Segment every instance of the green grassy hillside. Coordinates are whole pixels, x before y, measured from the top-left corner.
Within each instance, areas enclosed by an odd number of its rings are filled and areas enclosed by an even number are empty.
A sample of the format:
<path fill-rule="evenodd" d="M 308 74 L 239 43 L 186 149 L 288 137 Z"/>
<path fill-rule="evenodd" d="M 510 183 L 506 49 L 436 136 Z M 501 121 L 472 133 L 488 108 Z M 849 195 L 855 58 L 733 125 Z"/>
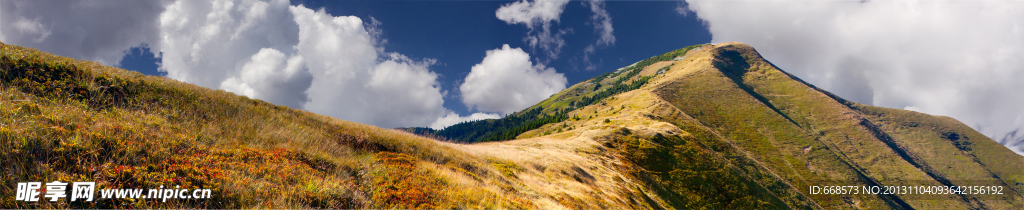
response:
<path fill-rule="evenodd" d="M 569 112 L 599 102 L 603 99 L 625 92 L 634 90 L 646 84 L 653 75 L 640 75 L 644 68 L 658 62 L 669 61 L 683 55 L 690 50 L 701 45 L 693 45 L 643 60 L 629 66 L 608 72 L 570 87 L 533 106 L 500 119 L 492 119 L 459 123 L 440 130 L 435 130 L 428 128 L 413 128 L 405 129 L 412 132 L 430 135 L 459 142 L 482 142 L 515 139 L 518 135 L 546 124 L 561 122 L 573 117 L 566 114 Z M 667 70 L 665 66 L 661 71 Z"/>
<path fill-rule="evenodd" d="M 0 208 L 386 208 L 667 209 L 1024 209 L 1024 158 L 952 118 L 852 103 L 817 88 L 773 66 L 749 46 L 737 42 L 714 45 L 695 45 L 650 58 L 569 87 L 532 107 L 502 119 L 462 123 L 443 130 L 406 129 L 432 138 L 335 119 L 159 77 L 154 77 L 10 45 L 0 45 L 0 177 Z M 100 188 L 155 188 L 160 185 L 213 189 L 213 199 L 195 200 L 101 199 L 93 202 L 14 202 L 14 184 L 27 181 L 96 181 Z M 866 194 L 832 195 L 812 194 L 810 187 L 827 185 L 898 186 L 982 185 L 1003 187 L 1003 195 L 884 195 Z"/>

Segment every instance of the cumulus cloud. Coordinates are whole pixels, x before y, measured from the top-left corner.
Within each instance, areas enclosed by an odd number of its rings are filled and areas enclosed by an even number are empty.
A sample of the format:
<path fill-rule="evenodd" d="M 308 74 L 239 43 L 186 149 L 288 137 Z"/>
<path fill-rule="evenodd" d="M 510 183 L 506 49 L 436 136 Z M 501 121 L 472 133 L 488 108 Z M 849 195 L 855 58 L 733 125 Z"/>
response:
<path fill-rule="evenodd" d="M 152 43 L 157 37 L 157 15 L 162 12 L 164 3 L 160 1 L 104 0 L 67 1 L 53 0 L 28 0 L 24 1 L 6 0 L 0 2 L 0 38 L 4 43 L 30 47 L 63 56 L 96 61 L 106 65 L 118 65 L 124 56 L 124 52 L 143 43 Z"/>
<path fill-rule="evenodd" d="M 533 1 L 523 0 L 510 3 L 501 6 L 496 12 L 496 17 L 501 20 L 509 24 L 524 24 L 529 30 L 524 40 L 532 49 L 540 48 L 547 54 L 549 60 L 557 59 L 562 49 L 565 45 L 564 35 L 572 33 L 572 29 L 560 29 L 556 31 L 552 30 L 553 22 L 560 22 L 560 16 L 569 0 L 537 0 Z"/>
<path fill-rule="evenodd" d="M 828 1 L 824 2 L 746 2 L 689 1 L 688 8 L 706 22 L 715 42 L 738 41 L 750 44 L 776 65 L 816 85 L 853 101 L 879 106 L 905 109 L 953 117 L 1024 155 L 1024 138 L 1016 133 L 1024 128 L 1024 96 L 1018 92 L 1024 89 L 1024 56 L 1024 15 L 1024 2 L 1013 1 L 951 2 Z"/>
<path fill-rule="evenodd" d="M 309 100 L 307 96 L 303 91 L 309 88 L 313 77 L 304 67 L 305 60 L 299 54 L 288 57 L 283 53 L 271 48 L 263 48 L 244 64 L 240 73 L 221 82 L 220 89 L 244 95 L 253 98 L 259 98 L 271 103 L 297 108 L 301 108 L 303 104 Z"/>
<path fill-rule="evenodd" d="M 152 44 L 150 48 L 163 54 L 159 70 L 168 72 L 167 77 L 211 88 L 219 88 L 222 82 L 230 78 L 238 76 L 251 57 L 266 48 L 285 54 L 295 53 L 294 45 L 298 43 L 298 27 L 288 9 L 289 3 L 285 0 L 267 2 L 251 0 L 250 1 L 177 1 L 167 6 L 166 11 L 159 16 L 159 42 Z M 302 93 L 305 89 L 300 88 L 290 92 Z"/>
<path fill-rule="evenodd" d="M 465 81 L 460 87 L 463 103 L 472 109 L 484 112 L 496 112 L 506 114 L 521 110 L 541 101 L 565 88 L 567 81 L 563 74 L 557 72 L 552 68 L 539 64 L 534 65 L 530 60 L 530 55 L 519 48 L 512 48 L 506 44 L 501 48 L 487 51 L 483 61 L 473 66 L 470 73 L 466 76 Z"/>
<path fill-rule="evenodd" d="M 415 61 L 403 55 L 395 53 L 384 53 L 382 48 L 376 45 L 378 38 L 374 36 L 375 29 L 367 29 L 360 18 L 352 16 L 332 16 L 321 10 L 316 12 L 302 6 L 294 6 L 290 8 L 299 26 L 299 43 L 295 47 L 307 61 L 307 66 L 315 78 L 308 92 L 311 100 L 303 106 L 311 111 L 349 120 L 386 127 L 428 126 L 446 113 L 440 88 L 437 79 L 438 75 L 427 68 L 436 62 L 430 59 L 419 61 Z"/>
<path fill-rule="evenodd" d="M 379 30 L 373 27 L 380 22 L 367 23 L 355 16 L 334 16 L 323 10 L 315 11 L 301 5 L 292 7 L 287 0 L 249 1 L 178 1 L 168 5 L 167 9 L 160 17 L 160 41 L 154 48 L 163 53 L 161 70 L 168 72 L 168 77 L 212 88 L 218 88 L 255 98 L 348 120 L 385 127 L 428 126 L 451 111 L 444 108 L 441 90 L 437 81 L 438 75 L 428 69 L 437 61 L 431 59 L 415 60 L 397 53 L 383 51 Z"/>
<path fill-rule="evenodd" d="M 433 123 L 429 127 L 433 129 L 443 129 L 449 126 L 463 122 L 472 121 L 482 120 L 487 119 L 496 119 L 501 117 L 500 115 L 491 113 L 474 113 L 468 116 L 463 117 L 454 112 L 450 112 L 443 117 L 438 119 Z"/>

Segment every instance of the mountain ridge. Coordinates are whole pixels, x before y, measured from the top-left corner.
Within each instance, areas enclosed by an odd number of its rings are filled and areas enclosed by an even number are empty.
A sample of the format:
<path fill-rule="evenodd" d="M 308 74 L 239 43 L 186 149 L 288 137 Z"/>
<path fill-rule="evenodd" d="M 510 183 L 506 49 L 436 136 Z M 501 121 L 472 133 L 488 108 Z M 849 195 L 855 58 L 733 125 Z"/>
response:
<path fill-rule="evenodd" d="M 659 61 L 660 65 L 640 66 L 647 72 L 672 66 L 661 78 L 653 78 L 649 85 L 636 90 L 650 89 L 659 99 L 672 105 L 680 113 L 652 115 L 664 119 L 664 115 L 678 115 L 675 124 L 687 131 L 711 128 L 709 136 L 715 136 L 742 153 L 733 156 L 737 162 L 753 161 L 773 174 L 775 181 L 791 186 L 800 185 L 799 189 L 808 188 L 813 181 L 783 177 L 812 177 L 821 171 L 841 172 L 865 185 L 917 185 L 950 186 L 965 182 L 982 182 L 987 179 L 1000 186 L 1020 186 L 1022 157 L 951 118 L 919 119 L 914 124 L 935 121 L 950 121 L 932 128 L 943 130 L 931 138 L 903 135 L 903 131 L 916 130 L 893 122 L 891 115 L 931 116 L 910 111 L 873 107 L 847 101 L 781 70 L 762 58 L 753 48 L 741 43 L 724 43 L 690 48 L 697 52 L 669 61 Z M 963 203 L 931 205 L 890 195 L 881 195 L 878 205 L 896 208 L 928 208 L 957 206 L 965 208 L 1001 208 L 1002 204 L 995 204 L 969 196 L 945 196 Z M 602 113 L 587 117 L 589 109 L 569 111 L 573 119 L 543 126 L 519 135 L 519 140 L 549 135 L 556 136 L 565 129 L 575 129 L 580 124 L 570 122 L 581 118 L 608 117 Z M 825 160 L 843 164 L 814 165 L 822 158 L 801 158 L 788 155 L 782 159 L 772 157 L 761 149 L 784 154 L 813 153 L 825 149 Z M 943 151 L 950 151 L 956 157 L 966 157 L 968 161 L 954 162 L 946 161 L 929 148 L 922 149 L 913 146 L 920 143 L 943 144 Z M 571 94 L 582 86 L 600 84 L 601 78 L 579 83 L 526 110 L 549 104 L 559 103 L 556 99 Z M 741 109 L 716 102 L 738 103 L 748 107 Z M 1019 204 L 1021 198 L 1012 198 L 1007 201 L 1011 206 Z M 972 175 L 956 171 L 966 169 L 982 173 Z M 771 126 L 749 124 L 751 118 Z M 781 147 L 771 145 L 800 143 L 800 146 Z M 984 148 L 985 153 L 974 153 L 973 147 Z M 610 110 L 617 109 L 616 105 L 599 105 Z M 761 112 L 745 112 L 744 109 L 761 109 Z M 803 165 L 805 169 L 801 172 L 792 165 Z M 787 204 L 799 203 L 802 198 L 795 198 Z M 703 91 L 708 86 L 724 88 Z M 779 141 L 771 139 L 785 139 L 801 141 Z M 796 192 L 795 197 L 807 196 Z M 621 94 L 610 97 L 625 97 Z M 679 97 L 680 93 L 690 97 Z M 765 177 L 769 182 L 774 178 Z"/>

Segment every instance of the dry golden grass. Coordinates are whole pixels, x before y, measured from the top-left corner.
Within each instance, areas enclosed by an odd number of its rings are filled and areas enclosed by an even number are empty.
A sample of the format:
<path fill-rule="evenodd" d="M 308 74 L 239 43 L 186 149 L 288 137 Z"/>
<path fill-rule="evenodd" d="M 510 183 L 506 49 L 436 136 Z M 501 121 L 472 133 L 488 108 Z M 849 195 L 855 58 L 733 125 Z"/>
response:
<path fill-rule="evenodd" d="M 444 168 L 453 168 L 486 178 L 490 165 L 428 139 L 404 132 L 345 121 L 246 98 L 222 91 L 208 89 L 163 78 L 147 76 L 90 62 L 64 58 L 27 48 L 3 44 L 2 58 L 3 82 L 0 87 L 0 154 L 3 158 L 0 205 L 6 208 L 40 207 L 111 208 L 197 207 L 206 208 L 243 208 L 326 207 L 331 208 L 390 207 L 484 207 L 496 205 L 531 207 L 526 203 L 486 193 L 470 193 L 466 195 L 495 197 L 492 202 L 482 203 L 473 197 L 457 197 L 472 190 L 436 181 L 399 185 L 399 190 L 382 190 L 381 177 L 391 177 L 388 164 L 377 156 L 395 154 L 413 157 L 417 168 L 423 165 L 438 165 Z M 96 181 L 100 188 L 155 188 L 162 185 L 213 189 L 213 199 L 160 202 L 149 200 L 106 199 L 88 203 L 48 202 L 30 203 L 13 201 L 14 183 L 26 181 Z M 426 167 L 409 180 L 440 180 L 432 168 Z M 438 189 L 415 195 L 404 195 L 409 189 Z M 404 198 L 391 201 L 395 195 Z"/>

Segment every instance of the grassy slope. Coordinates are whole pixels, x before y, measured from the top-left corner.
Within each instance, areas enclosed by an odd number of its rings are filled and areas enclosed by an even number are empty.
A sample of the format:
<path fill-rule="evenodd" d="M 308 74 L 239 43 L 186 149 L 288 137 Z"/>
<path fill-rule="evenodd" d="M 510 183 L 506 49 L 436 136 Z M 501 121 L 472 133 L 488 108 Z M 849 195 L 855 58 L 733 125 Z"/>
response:
<path fill-rule="evenodd" d="M 184 188 L 213 188 L 213 200 L 173 200 L 163 203 L 146 200 L 108 199 L 90 203 L 45 202 L 35 203 L 36 207 L 120 208 L 183 207 L 222 208 L 253 207 L 321 207 L 344 208 L 375 207 L 531 207 L 531 203 L 512 196 L 500 196 L 491 191 L 453 184 L 449 174 L 458 172 L 496 182 L 505 178 L 487 162 L 439 144 L 435 141 L 403 132 L 335 119 L 180 82 L 53 55 L 22 47 L 3 44 L 0 56 L 0 148 L 2 179 L 0 205 L 4 208 L 30 207 L 28 203 L 14 201 L 14 183 L 24 181 L 97 181 L 100 188 L 151 188 L 180 185 Z"/>
<path fill-rule="evenodd" d="M 42 180 L 99 180 L 101 187 L 152 187 L 159 184 L 214 188 L 214 200 L 162 202 L 119 200 L 69 204 L 78 207 L 332 207 L 605 208 L 760 209 L 769 208 L 831 209 L 836 208 L 1015 208 L 1022 204 L 1018 191 L 1015 197 L 935 196 L 925 198 L 902 196 L 825 196 L 808 194 L 808 186 L 832 184 L 999 184 L 1013 185 L 1022 181 L 1023 158 L 953 119 L 850 103 L 803 82 L 772 66 L 747 45 L 728 43 L 715 46 L 705 45 L 686 53 L 685 59 L 645 63 L 632 78 L 620 78 L 622 71 L 577 84 L 532 107 L 548 111 L 565 109 L 584 96 L 596 94 L 594 81 L 607 89 L 616 81 L 630 83 L 643 76 L 652 77 L 645 86 L 572 109 L 569 119 L 528 131 L 510 141 L 467 144 L 440 142 L 402 132 L 344 121 L 178 82 L 56 56 L 6 44 L 0 57 L 3 79 L 0 91 L 0 150 L 4 163 L 2 207 L 24 207 L 25 203 L 12 201 L 14 182 Z M 67 203 L 42 203 L 56 208 Z"/>
<path fill-rule="evenodd" d="M 735 43 L 726 43 L 709 50 L 703 64 L 697 64 L 692 72 L 669 82 L 657 92 L 664 98 L 737 144 L 802 192 L 809 185 L 820 185 L 821 180 L 849 180 L 859 184 L 876 183 L 886 185 L 976 185 L 980 184 L 1014 186 L 1014 178 L 1024 173 L 1021 157 L 981 135 L 970 135 L 970 140 L 985 145 L 987 158 L 975 158 L 972 152 L 958 153 L 966 157 L 959 157 L 949 148 L 956 149 L 948 139 L 936 138 L 945 130 L 956 130 L 961 135 L 978 133 L 952 119 L 916 114 L 915 118 L 906 117 L 905 112 L 861 105 L 847 105 L 781 71 L 766 61 L 747 45 Z M 1018 192 L 1010 192 L 1018 197 L 994 199 L 983 199 L 973 196 L 949 196 L 941 201 L 910 198 L 906 196 L 881 198 L 891 207 L 938 208 L 1005 208 L 1022 205 Z M 930 132 L 931 135 L 910 136 L 882 127 L 862 110 L 874 110 L 875 117 L 883 117 L 890 123 L 922 121 L 935 126 L 916 130 L 916 132 Z M 844 198 L 845 201 L 831 203 L 816 197 L 822 206 L 859 204 L 863 198 Z"/>

